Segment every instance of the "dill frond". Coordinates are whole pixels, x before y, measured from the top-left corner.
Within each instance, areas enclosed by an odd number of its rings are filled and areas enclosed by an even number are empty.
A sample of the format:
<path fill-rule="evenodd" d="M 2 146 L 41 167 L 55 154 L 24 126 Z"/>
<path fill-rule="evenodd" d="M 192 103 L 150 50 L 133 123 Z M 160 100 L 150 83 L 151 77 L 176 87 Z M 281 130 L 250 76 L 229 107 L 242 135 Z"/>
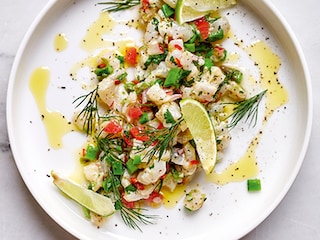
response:
<path fill-rule="evenodd" d="M 98 85 L 97 87 L 88 93 L 77 98 L 72 102 L 77 104 L 75 108 L 81 107 L 79 106 L 84 105 L 84 106 L 81 110 L 76 117 L 76 121 L 78 119 L 82 119 L 83 121 L 83 130 L 89 135 L 93 133 L 95 128 L 95 124 L 97 121 L 99 117 L 98 108 Z"/>
<path fill-rule="evenodd" d="M 227 117 L 232 119 L 228 125 L 228 128 L 233 128 L 243 119 L 245 119 L 245 123 L 249 122 L 249 126 L 253 125 L 253 127 L 255 126 L 257 121 L 258 115 L 258 111 L 259 105 L 263 97 L 267 91 L 266 89 L 258 94 L 248 99 L 236 103 L 232 103 L 230 104 L 235 104 L 236 106 L 233 113 Z"/>
<path fill-rule="evenodd" d="M 113 1 L 101 2 L 97 4 L 102 5 L 108 5 L 108 7 L 104 8 L 103 11 L 114 12 L 125 10 L 140 4 L 140 0 L 115 0 Z"/>

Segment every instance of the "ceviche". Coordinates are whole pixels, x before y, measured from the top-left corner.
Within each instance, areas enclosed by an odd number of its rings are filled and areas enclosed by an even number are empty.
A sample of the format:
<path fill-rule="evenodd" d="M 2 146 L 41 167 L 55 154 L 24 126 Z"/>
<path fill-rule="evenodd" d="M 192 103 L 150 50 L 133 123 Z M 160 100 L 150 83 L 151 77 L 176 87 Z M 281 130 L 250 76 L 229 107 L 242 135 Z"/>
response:
<path fill-rule="evenodd" d="M 231 139 L 229 131 L 243 119 L 254 125 L 257 119 L 258 106 L 266 91 L 250 97 L 242 85 L 243 72 L 238 67 L 224 64 L 228 53 L 223 46 L 223 41 L 230 29 L 230 25 L 226 17 L 219 15 L 217 11 L 210 12 L 194 20 L 182 23 L 177 20 L 177 8 L 180 1 L 176 4 L 171 1 L 152 0 L 122 1 L 108 2 L 106 11 L 117 11 L 131 7 L 130 3 L 139 7 L 139 21 L 144 28 L 143 43 L 142 47 L 127 46 L 124 55 L 117 51 L 110 51 L 99 58 L 94 71 L 96 86 L 86 94 L 75 99 L 76 108 L 75 123 L 89 138 L 81 154 L 81 161 L 88 189 L 111 200 L 115 210 L 119 211 L 124 222 L 131 227 L 140 229 L 139 223 L 152 223 L 153 215 L 146 215 L 143 210 L 144 206 L 160 206 L 163 200 L 162 190 L 175 191 L 177 186 L 190 182 L 195 174 L 203 168 L 202 158 L 209 157 L 197 144 L 195 137 L 181 110 L 181 102 L 186 100 L 206 111 L 200 120 L 195 116 L 192 126 L 201 126 L 203 118 L 208 118 L 213 130 L 201 133 L 212 135 L 215 150 L 211 168 L 205 169 L 204 174 L 210 174 L 216 162 L 223 161 L 223 153 Z M 193 189 L 186 193 L 184 204 L 185 208 L 191 211 L 198 210 L 205 203 L 206 195 L 197 189 Z M 86 208 L 87 215 L 97 226 L 101 225 L 104 217 Z M 226 110 L 231 103 L 232 109 Z"/>

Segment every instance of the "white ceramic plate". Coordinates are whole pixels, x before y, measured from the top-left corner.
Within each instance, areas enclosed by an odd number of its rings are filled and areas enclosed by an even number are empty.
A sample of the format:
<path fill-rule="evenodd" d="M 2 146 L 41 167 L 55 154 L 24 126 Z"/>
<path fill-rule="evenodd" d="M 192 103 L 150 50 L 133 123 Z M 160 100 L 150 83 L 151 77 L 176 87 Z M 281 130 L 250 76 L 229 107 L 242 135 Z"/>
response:
<path fill-rule="evenodd" d="M 312 107 L 310 92 L 310 80 L 302 53 L 293 35 L 285 21 L 268 1 L 252 0 L 240 1 L 237 7 L 227 11 L 233 33 L 244 41 L 245 46 L 259 39 L 264 40 L 276 54 L 280 56 L 282 64 L 279 73 L 279 79 L 289 93 L 289 102 L 273 114 L 267 125 L 260 143 L 258 152 L 260 172 L 258 176 L 262 180 L 263 190 L 256 194 L 249 194 L 246 190 L 246 182 L 231 183 L 221 187 L 211 184 L 204 186 L 208 199 L 204 207 L 195 214 L 187 214 L 181 210 L 181 202 L 173 209 L 158 208 L 149 210 L 153 214 L 157 214 L 162 218 L 154 225 L 142 226 L 143 233 L 129 229 L 122 223 L 119 216 L 113 216 L 102 228 L 98 229 L 85 219 L 78 205 L 64 197 L 53 185 L 49 174 L 52 169 L 67 175 L 75 171 L 75 154 L 84 139 L 75 133 L 67 135 L 64 140 L 64 147 L 58 150 L 50 150 L 43 124 L 29 87 L 29 77 L 37 67 L 46 66 L 51 70 L 51 80 L 47 96 L 47 108 L 62 112 L 67 118 L 71 118 L 74 108 L 72 101 L 80 92 L 79 82 L 71 80 L 69 74 L 71 67 L 78 61 L 86 57 L 87 53 L 80 49 L 79 45 L 88 27 L 98 18 L 102 6 L 94 6 L 95 1 L 75 0 L 52 0 L 46 7 L 30 28 L 18 52 L 13 68 L 8 90 L 7 113 L 8 128 L 11 145 L 18 168 L 27 186 L 35 198 L 43 208 L 54 220 L 68 231 L 81 239 L 224 239 L 234 239 L 242 237 L 263 221 L 279 203 L 293 182 L 299 170 L 305 154 L 311 129 Z M 57 53 L 53 47 L 53 40 L 58 33 L 65 33 L 69 41 L 69 47 L 63 52 Z M 239 148 L 246 148 L 241 143 Z M 67 89 L 60 89 L 63 85 Z"/>

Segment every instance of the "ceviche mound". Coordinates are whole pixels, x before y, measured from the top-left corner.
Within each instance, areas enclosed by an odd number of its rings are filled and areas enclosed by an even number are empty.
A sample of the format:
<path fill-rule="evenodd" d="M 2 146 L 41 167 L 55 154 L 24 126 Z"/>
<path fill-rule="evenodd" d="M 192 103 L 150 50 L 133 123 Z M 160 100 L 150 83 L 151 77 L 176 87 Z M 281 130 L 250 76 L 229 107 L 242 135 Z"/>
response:
<path fill-rule="evenodd" d="M 202 11 L 184 1 L 141 0 L 143 1 L 119 1 L 105 2 L 106 11 L 121 11 L 136 5 L 139 9 L 139 22 L 144 27 L 143 44 L 140 48 L 133 46 L 127 47 L 124 54 L 113 51 L 108 52 L 98 60 L 94 72 L 97 84 L 91 91 L 75 100 L 76 107 L 75 124 L 89 137 L 81 154 L 81 161 L 87 186 L 81 186 L 52 172 L 55 184 L 64 192 L 84 207 L 86 215 L 97 226 L 101 225 L 105 216 L 119 212 L 125 224 L 135 229 L 140 229 L 140 224 L 152 223 L 154 215 L 146 215 L 142 209 L 146 206 L 160 206 L 163 201 L 163 189 L 173 192 L 177 186 L 188 184 L 197 172 L 204 170 L 203 174 L 211 174 L 217 161 L 221 160 L 230 140 L 230 130 L 242 119 L 254 124 L 257 118 L 258 105 L 266 90 L 254 96 L 248 96 L 242 85 L 243 74 L 239 68 L 224 64 L 228 51 L 221 45 L 230 28 L 228 19 L 218 15 L 219 3 L 213 9 Z M 192 189 L 185 194 L 184 205 L 187 210 L 192 211 L 198 210 L 205 203 L 206 195 L 197 189 Z M 232 5 L 236 1 L 229 1 L 224 1 L 224 8 Z M 232 111 L 226 109 L 230 104 L 234 105 Z"/>

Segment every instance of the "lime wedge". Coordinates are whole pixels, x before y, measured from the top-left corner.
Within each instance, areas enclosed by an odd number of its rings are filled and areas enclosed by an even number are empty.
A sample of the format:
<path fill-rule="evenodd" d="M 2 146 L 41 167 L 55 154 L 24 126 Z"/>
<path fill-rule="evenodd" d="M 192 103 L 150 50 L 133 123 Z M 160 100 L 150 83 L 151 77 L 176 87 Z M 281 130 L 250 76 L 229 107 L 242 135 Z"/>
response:
<path fill-rule="evenodd" d="M 235 4 L 236 4 L 237 0 L 196 0 L 198 1 L 190 0 L 165 0 L 166 3 L 172 7 L 176 6 L 175 7 L 175 13 L 176 19 L 179 24 L 182 24 L 186 22 L 192 21 L 206 15 L 212 11 L 213 11 L 229 7 Z"/>
<path fill-rule="evenodd" d="M 52 171 L 50 175 L 54 178 L 53 182 L 62 192 L 81 205 L 93 212 L 101 216 L 107 216 L 112 215 L 115 211 L 114 205 L 110 198 L 104 196 L 93 191 L 85 188 L 78 184 L 72 181 L 57 174 L 56 172 Z"/>
<path fill-rule="evenodd" d="M 216 161 L 217 150 L 216 143 L 216 139 L 213 124 L 206 110 L 203 105 L 199 102 L 195 100 L 191 99 L 185 99 L 180 102 L 180 106 L 183 117 L 195 142 L 197 151 L 203 168 L 206 174 L 208 174 L 212 172 L 214 168 Z"/>

